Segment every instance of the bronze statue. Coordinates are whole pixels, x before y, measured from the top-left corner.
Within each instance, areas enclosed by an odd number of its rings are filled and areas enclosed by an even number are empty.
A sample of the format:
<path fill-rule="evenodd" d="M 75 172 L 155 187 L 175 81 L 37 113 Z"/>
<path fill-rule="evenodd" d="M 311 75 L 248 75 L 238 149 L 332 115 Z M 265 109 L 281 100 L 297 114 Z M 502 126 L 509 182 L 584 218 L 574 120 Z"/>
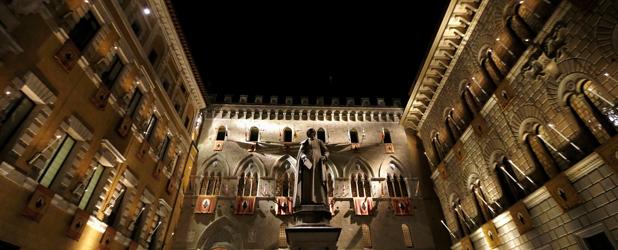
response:
<path fill-rule="evenodd" d="M 307 139 L 301 142 L 297 158 L 297 164 L 296 168 L 298 173 L 294 197 L 294 208 L 303 205 L 324 205 L 328 210 L 328 203 L 326 183 L 327 170 L 326 163 L 329 153 L 327 148 L 324 142 L 316 138 L 316 131 L 311 127 L 307 132 Z"/>

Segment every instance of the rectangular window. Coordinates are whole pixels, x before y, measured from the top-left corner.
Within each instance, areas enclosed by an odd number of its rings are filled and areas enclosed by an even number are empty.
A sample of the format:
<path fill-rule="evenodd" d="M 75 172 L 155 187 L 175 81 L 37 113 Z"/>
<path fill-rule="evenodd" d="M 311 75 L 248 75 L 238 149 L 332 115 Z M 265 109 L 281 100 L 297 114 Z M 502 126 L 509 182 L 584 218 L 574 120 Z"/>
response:
<path fill-rule="evenodd" d="M 115 56 L 113 61 L 111 65 L 108 69 L 108 70 L 102 73 L 101 78 L 103 82 L 107 87 L 111 88 L 114 84 L 121 72 L 124 66 L 124 65 L 118 56 Z"/>
<path fill-rule="evenodd" d="M 150 139 L 152 135 L 156 128 L 157 122 L 158 121 L 156 115 L 152 114 L 145 132 L 144 130 L 144 136 L 146 140 L 150 141 Z"/>
<path fill-rule="evenodd" d="M 72 150 L 76 142 L 70 135 L 66 135 L 60 145 L 56 150 L 53 155 L 51 159 L 49 159 L 39 180 L 40 184 L 48 188 L 52 183 L 60 170 L 65 161 L 68 157 Z"/>
<path fill-rule="evenodd" d="M 615 249 L 613 245 L 605 233 L 606 232 L 601 232 L 590 236 L 583 239 L 587 249 L 593 250 L 610 249 Z"/>
<path fill-rule="evenodd" d="M 136 89 L 127 108 L 127 115 L 133 117 L 136 112 L 135 112 L 141 101 L 141 99 L 143 95 L 138 89 Z"/>
<path fill-rule="evenodd" d="M 164 160 L 166 155 L 166 153 L 168 149 L 170 140 L 169 136 L 166 136 L 162 144 L 161 150 L 159 152 L 158 156 L 160 160 Z"/>
<path fill-rule="evenodd" d="M 80 51 L 83 51 L 92 39 L 96 34 L 100 27 L 100 25 L 96 19 L 92 12 L 87 12 L 69 33 L 69 37 Z"/>
<path fill-rule="evenodd" d="M 10 139 L 16 132 L 21 126 L 32 110 L 35 106 L 35 103 L 23 94 L 19 92 L 20 96 L 14 100 L 0 113 L 0 148 L 4 147 Z"/>
<path fill-rule="evenodd" d="M 79 208 L 81 209 L 85 209 L 88 204 L 91 197 L 101 177 L 104 170 L 103 166 L 99 164 L 95 169 L 90 177 L 88 184 L 85 190 L 83 195 L 80 200 L 79 204 Z"/>

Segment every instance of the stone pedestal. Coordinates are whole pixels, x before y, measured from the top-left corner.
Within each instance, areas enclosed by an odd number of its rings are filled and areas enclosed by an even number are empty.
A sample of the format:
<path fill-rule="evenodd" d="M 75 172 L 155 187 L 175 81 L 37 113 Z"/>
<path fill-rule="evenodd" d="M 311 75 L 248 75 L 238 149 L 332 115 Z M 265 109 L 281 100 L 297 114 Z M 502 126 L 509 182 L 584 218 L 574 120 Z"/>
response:
<path fill-rule="evenodd" d="M 340 234 L 341 228 L 337 228 L 329 226 L 294 226 L 286 228 L 286 233 L 288 244 L 292 250 L 333 250 L 337 249 L 336 245 Z"/>
<path fill-rule="evenodd" d="M 302 205 L 295 208 L 294 216 L 296 221 L 296 225 L 286 228 L 286 236 L 288 244 L 292 250 L 332 250 L 337 249 L 336 245 L 342 228 L 333 227 L 329 225 L 331 214 L 328 208 L 322 204 L 315 204 L 313 205 Z"/>

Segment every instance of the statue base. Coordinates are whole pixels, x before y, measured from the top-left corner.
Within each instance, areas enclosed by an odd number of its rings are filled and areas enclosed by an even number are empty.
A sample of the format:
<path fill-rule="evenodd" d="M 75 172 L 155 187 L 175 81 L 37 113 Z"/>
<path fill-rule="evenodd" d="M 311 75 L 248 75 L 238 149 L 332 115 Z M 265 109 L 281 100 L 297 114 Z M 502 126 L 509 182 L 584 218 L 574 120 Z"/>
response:
<path fill-rule="evenodd" d="M 286 237 L 290 249 L 315 250 L 320 250 L 337 249 L 336 245 L 342 228 L 338 228 L 330 226 L 329 222 L 332 216 L 328 208 L 323 204 L 310 204 L 308 205 L 301 205 L 295 208 L 294 216 L 296 221 L 296 225 L 286 228 Z"/>

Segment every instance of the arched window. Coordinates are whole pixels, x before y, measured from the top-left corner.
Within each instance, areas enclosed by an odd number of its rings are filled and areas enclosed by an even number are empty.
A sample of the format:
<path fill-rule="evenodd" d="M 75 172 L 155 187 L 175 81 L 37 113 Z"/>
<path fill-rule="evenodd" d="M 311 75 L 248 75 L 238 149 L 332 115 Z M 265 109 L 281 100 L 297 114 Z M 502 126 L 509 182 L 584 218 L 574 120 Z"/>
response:
<path fill-rule="evenodd" d="M 467 105 L 465 105 L 473 114 L 475 116 L 478 114 L 481 108 L 481 104 L 480 100 L 473 92 L 470 86 L 470 83 L 466 83 L 465 88 L 463 91 L 462 96 L 463 101 Z"/>
<path fill-rule="evenodd" d="M 324 142 L 326 142 L 326 132 L 323 128 L 319 128 L 317 131 L 317 138 L 323 141 Z"/>
<path fill-rule="evenodd" d="M 498 82 L 500 82 L 503 78 L 502 72 L 500 70 L 494 59 L 492 50 L 491 49 L 487 49 L 483 58 L 481 62 L 481 70 L 484 71 L 491 80 L 493 86 L 496 86 Z M 493 87 L 492 89 L 491 93 L 492 91 L 493 93 Z"/>
<path fill-rule="evenodd" d="M 246 169 L 240 174 L 237 191 L 237 196 L 257 196 L 258 187 L 259 183 L 259 176 L 256 169 L 253 164 L 254 163 L 249 163 Z"/>
<path fill-rule="evenodd" d="M 256 127 L 254 126 L 250 128 L 249 141 L 252 142 L 257 142 L 259 139 L 259 129 Z"/>
<path fill-rule="evenodd" d="M 541 173 L 541 177 L 543 182 L 559 174 L 560 170 L 556 161 L 549 150 L 550 145 L 546 141 L 546 136 L 542 135 L 543 127 L 539 125 L 536 125 L 529 134 L 525 135 L 525 145 L 529 152 L 535 165 L 540 167 Z M 560 155 L 564 157 L 563 153 L 557 152 Z M 564 160 L 567 160 L 565 156 Z"/>
<path fill-rule="evenodd" d="M 283 142 L 292 142 L 293 136 L 292 128 L 291 130 L 289 127 L 285 127 L 283 131 Z"/>
<path fill-rule="evenodd" d="M 443 158 L 443 155 L 442 146 L 439 139 L 439 134 L 437 133 L 435 133 L 431 140 L 431 142 L 434 152 L 434 154 L 438 162 L 441 162 Z"/>
<path fill-rule="evenodd" d="M 583 103 L 579 104 L 584 108 L 587 107 L 589 110 L 591 118 L 596 119 L 597 123 L 595 124 L 598 130 L 603 130 L 593 134 L 598 137 L 605 137 L 599 134 L 603 132 L 611 137 L 616 134 L 616 130 L 618 127 L 618 110 L 615 105 L 614 100 L 615 98 L 609 94 L 609 92 L 602 87 L 585 78 L 581 83 L 581 95 Z M 586 124 L 591 125 L 595 123 L 591 120 Z M 602 142 L 604 138 L 599 138 Z"/>
<path fill-rule="evenodd" d="M 350 142 L 353 143 L 359 143 L 359 139 L 357 130 L 355 129 L 351 129 L 349 132 Z"/>
<path fill-rule="evenodd" d="M 207 166 L 204 174 L 199 192 L 199 194 L 204 195 L 219 195 L 221 187 L 222 179 L 223 166 L 217 161 L 213 161 Z"/>
<path fill-rule="evenodd" d="M 610 92 L 605 89 L 601 86 L 597 84 L 595 84 L 591 81 L 587 80 L 582 86 L 583 90 L 582 91 L 587 99 L 591 106 L 595 111 L 600 116 L 601 124 L 606 131 L 612 136 L 616 134 L 616 129 L 618 129 L 618 107 L 616 107 L 615 97 L 610 94 Z"/>
<path fill-rule="evenodd" d="M 387 189 L 389 197 L 408 197 L 407 181 L 399 171 L 395 163 L 391 162 L 389 165 L 388 173 L 386 175 L 386 181 Z"/>
<path fill-rule="evenodd" d="M 455 230 L 456 230 L 455 234 L 456 234 L 458 238 L 461 238 L 468 234 L 465 232 L 464 231 L 464 225 L 458 214 L 457 209 L 457 202 L 454 200 L 453 200 L 450 205 L 449 209 L 455 221 L 455 226 L 456 226 Z"/>
<path fill-rule="evenodd" d="M 495 168 L 496 174 L 498 178 L 499 184 L 502 191 L 502 196 L 505 201 L 508 205 L 512 205 L 520 199 L 524 197 L 526 191 L 523 185 L 516 178 L 516 176 L 513 170 L 513 166 L 511 165 L 506 157 L 503 157 L 501 161 L 497 163 Z"/>
<path fill-rule="evenodd" d="M 388 129 L 384 128 L 383 131 L 383 143 L 392 143 L 390 131 Z"/>
<path fill-rule="evenodd" d="M 453 141 L 456 141 L 459 137 L 461 133 L 461 129 L 455 120 L 455 118 L 453 116 L 453 110 L 451 109 L 448 113 L 445 120 L 445 124 L 447 128 L 447 132 L 448 130 L 452 139 L 453 137 Z"/>
<path fill-rule="evenodd" d="M 200 194 L 205 195 L 220 195 L 221 177 L 222 177 L 220 172 L 214 173 L 216 172 L 211 172 L 206 175 L 205 175 L 202 180 L 201 191 L 200 189 Z"/>
<path fill-rule="evenodd" d="M 477 213 L 481 219 L 481 223 L 484 223 L 490 219 L 492 215 L 490 214 L 490 210 L 493 211 L 493 207 L 492 209 L 487 202 L 487 200 L 481 189 L 479 180 L 477 180 L 471 185 L 470 190 L 472 198 L 474 202 Z"/>
<path fill-rule="evenodd" d="M 352 193 L 353 197 L 371 197 L 371 185 L 369 179 L 367 175 L 363 173 L 357 173 L 352 175 L 351 180 Z"/>
<path fill-rule="evenodd" d="M 237 195 L 240 196 L 257 196 L 258 184 L 258 177 L 257 173 L 252 174 L 250 173 L 243 173 L 245 174 L 241 175 L 239 180 L 238 187 L 238 191 Z"/>
<path fill-rule="evenodd" d="M 460 202 L 459 198 L 452 204 L 452 208 L 457 221 L 458 227 L 462 230 L 461 232 L 461 236 L 469 235 L 475 228 L 474 223 L 472 220 L 464 210 L 460 203 Z"/>
<path fill-rule="evenodd" d="M 292 197 L 294 190 L 295 176 L 293 170 L 292 164 L 288 161 L 284 161 L 281 165 L 275 169 L 276 173 L 275 175 L 276 181 L 276 196 Z"/>
<path fill-rule="evenodd" d="M 227 132 L 225 126 L 220 126 L 217 131 L 216 140 L 219 141 L 223 141 L 225 140 L 227 136 Z"/>

